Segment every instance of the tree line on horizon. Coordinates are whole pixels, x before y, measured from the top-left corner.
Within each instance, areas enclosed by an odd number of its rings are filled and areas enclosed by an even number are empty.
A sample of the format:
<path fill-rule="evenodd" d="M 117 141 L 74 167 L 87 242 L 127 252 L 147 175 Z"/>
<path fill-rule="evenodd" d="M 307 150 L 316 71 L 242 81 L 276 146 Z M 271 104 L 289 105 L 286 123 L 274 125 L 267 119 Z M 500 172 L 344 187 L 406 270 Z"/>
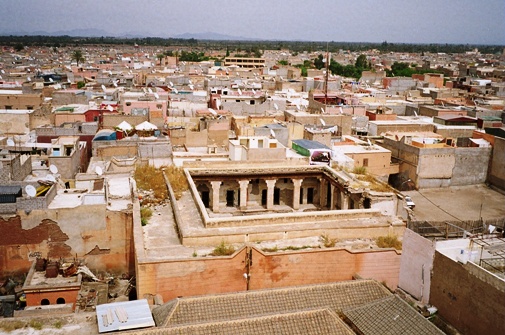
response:
<path fill-rule="evenodd" d="M 374 49 L 383 52 L 397 52 L 420 53 L 424 52 L 437 53 L 463 53 L 477 48 L 483 54 L 493 54 L 502 53 L 505 46 L 499 45 L 455 44 L 444 44 L 432 43 L 428 44 L 410 43 L 391 43 L 384 41 L 380 43 L 366 42 L 285 41 L 275 40 L 234 41 L 230 40 L 205 40 L 174 38 L 146 37 L 142 38 L 95 37 L 88 37 L 58 36 L 26 35 L 20 36 L 10 35 L 8 36 L 0 36 L 0 45 L 13 47 L 21 51 L 25 46 L 44 47 L 77 47 L 87 45 L 120 45 L 157 46 L 170 48 L 185 47 L 200 49 L 225 49 L 231 52 L 236 52 L 252 50 L 282 50 L 286 49 L 296 53 L 305 52 L 323 51 L 336 52 L 342 50 L 357 52 Z"/>

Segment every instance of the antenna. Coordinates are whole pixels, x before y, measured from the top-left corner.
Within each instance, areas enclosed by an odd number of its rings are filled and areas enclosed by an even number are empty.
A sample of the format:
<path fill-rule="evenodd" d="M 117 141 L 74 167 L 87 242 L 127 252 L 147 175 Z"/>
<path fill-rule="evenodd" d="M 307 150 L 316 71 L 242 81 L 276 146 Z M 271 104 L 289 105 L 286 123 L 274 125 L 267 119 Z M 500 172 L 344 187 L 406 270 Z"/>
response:
<path fill-rule="evenodd" d="M 191 90 L 194 90 L 194 85 L 190 84 L 188 85 Z"/>
<path fill-rule="evenodd" d="M 323 127 L 327 125 L 326 124 L 325 121 L 321 118 L 320 117 L 320 121 Z"/>
<path fill-rule="evenodd" d="M 57 166 L 56 166 L 52 164 L 49 167 L 50 172 L 54 174 L 58 173 L 58 169 Z"/>
<path fill-rule="evenodd" d="M 30 197 L 35 197 L 36 195 L 36 191 L 35 187 L 31 185 L 27 185 L 25 188 L 25 190 L 26 194 Z"/>
<path fill-rule="evenodd" d="M 173 87 L 173 85 L 174 87 L 173 82 L 170 81 L 169 83 L 170 87 Z"/>
<path fill-rule="evenodd" d="M 155 98 L 158 99 L 159 99 L 159 94 L 155 92 L 154 95 Z"/>
<path fill-rule="evenodd" d="M 103 173 L 103 171 L 101 167 L 100 166 L 96 166 L 95 169 L 95 173 L 99 176 L 101 176 Z"/>

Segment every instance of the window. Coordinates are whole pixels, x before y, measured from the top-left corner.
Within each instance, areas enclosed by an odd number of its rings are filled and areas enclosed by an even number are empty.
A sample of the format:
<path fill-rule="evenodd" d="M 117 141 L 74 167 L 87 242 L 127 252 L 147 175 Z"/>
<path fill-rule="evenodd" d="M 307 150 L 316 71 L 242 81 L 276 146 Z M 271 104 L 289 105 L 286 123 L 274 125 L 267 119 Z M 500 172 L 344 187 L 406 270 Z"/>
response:
<path fill-rule="evenodd" d="M 364 158 L 363 161 L 363 165 L 364 167 L 368 167 L 368 158 Z"/>
<path fill-rule="evenodd" d="M 57 304 L 65 304 L 65 299 L 61 297 L 59 297 L 56 301 Z"/>
<path fill-rule="evenodd" d="M 131 106 L 131 102 L 126 102 L 126 106 Z"/>
<path fill-rule="evenodd" d="M 7 110 L 11 110 L 12 108 L 12 106 L 10 106 L 6 105 L 5 108 Z"/>
<path fill-rule="evenodd" d="M 50 305 L 50 303 L 48 299 L 42 299 L 40 304 L 43 305 Z"/>

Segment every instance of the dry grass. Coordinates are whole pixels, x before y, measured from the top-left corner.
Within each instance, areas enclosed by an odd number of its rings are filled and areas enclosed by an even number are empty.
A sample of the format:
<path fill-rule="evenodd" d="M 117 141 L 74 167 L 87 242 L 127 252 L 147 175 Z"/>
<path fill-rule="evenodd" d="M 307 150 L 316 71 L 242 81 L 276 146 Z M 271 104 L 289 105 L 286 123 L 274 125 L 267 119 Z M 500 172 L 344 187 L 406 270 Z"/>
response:
<path fill-rule="evenodd" d="M 366 167 L 362 166 L 356 166 L 354 167 L 352 172 L 355 174 L 361 175 L 365 175 L 367 170 L 366 171 Z"/>
<path fill-rule="evenodd" d="M 148 197 L 142 199 L 142 204 L 154 203 L 154 204 L 163 202 L 167 197 L 168 194 L 166 184 L 161 170 L 149 165 L 139 165 L 135 170 L 134 174 L 134 178 L 137 184 L 137 188 L 141 190 L 152 192 L 152 196 Z"/>
<path fill-rule="evenodd" d="M 383 248 L 394 248 L 397 250 L 401 250 L 402 248 L 402 243 L 398 238 L 396 235 L 388 235 L 386 236 L 382 236 L 377 238 L 376 243 L 378 247 Z"/>
<path fill-rule="evenodd" d="M 11 320 L 6 320 L 0 321 L 0 329 L 2 332 L 12 332 L 12 331 L 26 327 L 26 322 L 15 320 L 9 319 Z"/>
<path fill-rule="evenodd" d="M 235 252 L 235 248 L 231 245 L 228 244 L 223 241 L 213 250 L 213 252 L 209 255 L 216 256 L 226 256 L 231 255 Z"/>
<path fill-rule="evenodd" d="M 322 242 L 325 248 L 326 247 L 334 247 L 336 243 L 337 238 L 330 238 L 328 234 L 326 233 L 325 233 L 320 236 L 321 243 Z"/>
<path fill-rule="evenodd" d="M 357 173 L 356 178 L 361 181 L 368 182 L 369 184 L 370 189 L 377 192 L 391 192 L 395 190 L 390 186 L 389 185 L 379 181 L 373 176 L 369 174 L 358 174 Z"/>
<path fill-rule="evenodd" d="M 188 190 L 189 186 L 186 176 L 182 168 L 174 166 L 169 166 L 162 168 L 170 183 L 175 194 L 177 201 L 181 197 L 184 191 Z"/>

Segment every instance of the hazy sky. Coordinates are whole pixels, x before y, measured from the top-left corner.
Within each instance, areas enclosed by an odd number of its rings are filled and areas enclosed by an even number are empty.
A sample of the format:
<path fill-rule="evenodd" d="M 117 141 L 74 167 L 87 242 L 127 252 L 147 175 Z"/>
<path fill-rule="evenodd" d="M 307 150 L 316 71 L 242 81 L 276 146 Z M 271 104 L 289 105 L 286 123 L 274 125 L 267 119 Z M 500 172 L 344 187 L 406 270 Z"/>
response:
<path fill-rule="evenodd" d="M 149 36 L 167 37 L 187 33 L 200 33 L 211 32 L 233 36 L 263 39 L 368 42 L 443 43 L 496 44 L 505 45 L 505 0 L 320 0 L 139 0 L 0 0 L 0 33 L 45 31 L 50 32 L 78 29 L 99 29 L 116 36 L 127 34 L 145 34 Z"/>

